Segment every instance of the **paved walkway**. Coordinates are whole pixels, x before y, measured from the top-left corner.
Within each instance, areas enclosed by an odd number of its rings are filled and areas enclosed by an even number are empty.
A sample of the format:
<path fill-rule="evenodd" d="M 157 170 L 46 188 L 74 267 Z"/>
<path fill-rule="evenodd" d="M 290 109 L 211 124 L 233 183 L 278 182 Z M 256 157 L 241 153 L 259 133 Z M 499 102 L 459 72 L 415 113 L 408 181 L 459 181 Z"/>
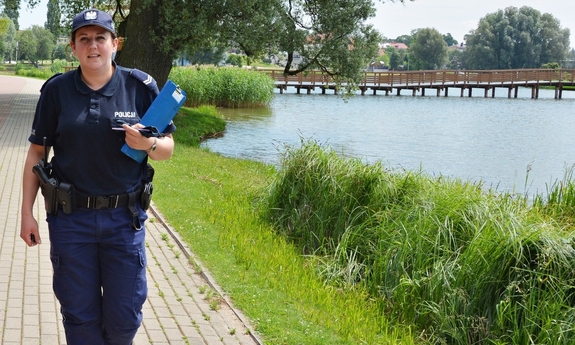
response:
<path fill-rule="evenodd" d="M 39 221 L 43 244 L 32 248 L 27 247 L 19 237 L 20 225 L 21 179 L 24 162 L 28 147 L 27 139 L 31 128 L 35 106 L 43 81 L 33 79 L 0 75 L 0 344 L 7 345 L 34 344 L 66 344 L 58 303 L 52 292 L 52 269 L 49 257 L 48 229 L 45 221 L 44 204 L 40 194 L 35 205 L 36 217 Z M 152 206 L 147 224 L 148 285 L 149 289 L 148 299 L 144 307 L 144 321 L 134 341 L 135 345 L 196 344 L 257 345 L 261 343 L 242 314 L 233 308 L 214 281 L 176 234 L 164 221 L 160 213 Z"/>

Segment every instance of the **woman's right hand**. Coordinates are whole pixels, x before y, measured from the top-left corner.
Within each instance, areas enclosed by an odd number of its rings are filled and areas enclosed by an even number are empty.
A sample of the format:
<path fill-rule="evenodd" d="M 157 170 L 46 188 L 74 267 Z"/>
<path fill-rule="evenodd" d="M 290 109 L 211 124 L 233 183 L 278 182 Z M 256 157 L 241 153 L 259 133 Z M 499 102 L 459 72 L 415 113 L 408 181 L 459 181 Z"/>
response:
<path fill-rule="evenodd" d="M 20 236 L 26 243 L 30 247 L 37 245 L 42 243 L 39 231 L 38 223 L 34 217 L 30 215 L 31 216 L 23 216 L 21 223 L 21 231 Z"/>

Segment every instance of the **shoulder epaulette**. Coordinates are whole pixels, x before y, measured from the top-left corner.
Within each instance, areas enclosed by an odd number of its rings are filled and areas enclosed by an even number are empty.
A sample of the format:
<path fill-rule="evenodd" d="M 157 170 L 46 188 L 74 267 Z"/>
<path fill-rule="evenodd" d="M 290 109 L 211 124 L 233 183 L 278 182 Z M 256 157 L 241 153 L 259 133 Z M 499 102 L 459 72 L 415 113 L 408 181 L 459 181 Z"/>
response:
<path fill-rule="evenodd" d="M 42 92 L 49 81 L 63 74 L 61 73 L 56 73 L 45 81 L 40 90 L 40 92 Z"/>
<path fill-rule="evenodd" d="M 148 87 L 151 91 L 155 91 L 157 94 L 158 90 L 157 83 L 153 77 L 146 73 L 140 70 L 136 69 L 132 69 L 129 74 L 140 81 Z"/>

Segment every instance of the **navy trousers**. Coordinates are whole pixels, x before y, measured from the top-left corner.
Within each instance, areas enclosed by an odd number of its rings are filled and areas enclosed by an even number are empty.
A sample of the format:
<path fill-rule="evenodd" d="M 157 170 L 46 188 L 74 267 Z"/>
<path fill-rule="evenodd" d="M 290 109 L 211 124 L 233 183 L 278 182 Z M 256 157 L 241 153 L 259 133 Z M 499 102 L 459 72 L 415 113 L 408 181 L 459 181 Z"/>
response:
<path fill-rule="evenodd" d="M 53 269 L 53 290 L 61 305 L 61 311 L 68 345 L 131 345 L 142 320 L 142 308 L 147 296 L 145 237 L 145 229 L 137 231 L 132 227 L 132 216 L 127 206 L 114 209 L 103 209 L 97 210 L 79 209 L 68 215 L 60 211 L 57 215 L 48 215 L 51 248 L 50 253 Z M 147 217 L 146 213 L 138 206 L 140 221 L 143 225 Z"/>

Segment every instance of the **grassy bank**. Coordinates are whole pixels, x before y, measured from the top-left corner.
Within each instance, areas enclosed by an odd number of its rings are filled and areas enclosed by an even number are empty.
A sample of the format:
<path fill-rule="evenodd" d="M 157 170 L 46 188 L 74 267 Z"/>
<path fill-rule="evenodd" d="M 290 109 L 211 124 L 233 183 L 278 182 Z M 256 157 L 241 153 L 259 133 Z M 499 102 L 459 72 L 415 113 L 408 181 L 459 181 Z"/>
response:
<path fill-rule="evenodd" d="M 533 207 L 523 196 L 501 195 L 483 191 L 479 184 L 444 178 L 432 178 L 418 172 L 390 171 L 377 164 L 368 166 L 356 159 L 343 159 L 334 152 L 308 142 L 301 148 L 288 149 L 283 159 L 281 170 L 273 182 L 269 196 L 261 204 L 277 229 L 300 249 L 300 253 L 316 257 L 318 270 L 330 285 L 345 288 L 362 286 L 392 324 L 410 324 L 420 340 L 436 344 L 571 344 L 575 336 L 575 258 L 573 222 L 575 187 L 569 178 L 554 185 L 547 196 L 537 196 Z"/>
<path fill-rule="evenodd" d="M 177 136 L 178 144 L 174 155 L 170 161 L 154 163 L 156 170 L 154 201 L 174 227 L 233 300 L 235 305 L 250 317 L 266 343 L 271 344 L 407 344 L 414 344 L 410 331 L 401 327 L 391 327 L 363 288 L 340 288 L 326 284 L 323 278 L 316 270 L 312 259 L 302 256 L 294 246 L 276 233 L 268 223 L 262 220 L 259 207 L 263 194 L 276 173 L 275 168 L 259 163 L 222 157 L 193 146 L 181 144 Z M 180 137 L 188 137 L 180 114 L 175 118 Z"/>

